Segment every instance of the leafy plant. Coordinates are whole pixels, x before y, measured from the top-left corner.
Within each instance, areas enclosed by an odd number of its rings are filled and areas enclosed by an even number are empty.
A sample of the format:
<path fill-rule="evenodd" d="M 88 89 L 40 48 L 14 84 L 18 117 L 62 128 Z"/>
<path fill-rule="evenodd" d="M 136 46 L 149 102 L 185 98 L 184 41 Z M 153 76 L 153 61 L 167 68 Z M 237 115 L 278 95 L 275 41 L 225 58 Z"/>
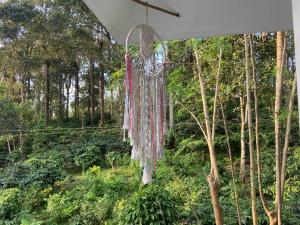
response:
<path fill-rule="evenodd" d="M 20 197 L 21 193 L 20 189 L 14 188 L 9 188 L 11 189 L 0 190 L 0 218 L 5 220 L 9 220 L 14 218 L 20 212 L 21 208 L 20 203 L 22 202 L 21 201 Z"/>
<path fill-rule="evenodd" d="M 156 224 L 174 224 L 178 219 L 179 212 L 176 199 L 170 195 L 170 193 L 164 189 L 158 186 L 154 185 L 148 185 L 150 186 L 143 187 L 137 192 L 124 204 L 119 204 L 116 211 L 120 210 L 119 221 L 120 224 L 141 224 L 145 225 Z"/>
<path fill-rule="evenodd" d="M 31 185 L 35 183 L 41 187 L 45 187 L 52 184 L 63 177 L 62 171 L 58 166 L 55 161 L 40 159 L 32 158 L 24 162 L 13 164 L 9 167 L 5 173 L 1 174 L 1 180 L 0 180 L 2 188 L 18 187 L 23 188 Z"/>
<path fill-rule="evenodd" d="M 120 153 L 113 151 L 112 152 L 108 152 L 106 155 L 106 158 L 111 166 L 113 170 L 115 170 L 117 165 L 117 162 L 121 160 L 121 156 Z"/>
<path fill-rule="evenodd" d="M 88 145 L 86 146 L 82 146 L 82 147 L 78 149 L 78 153 L 76 157 L 74 158 L 75 160 L 76 165 L 81 166 L 82 170 L 82 174 L 88 167 L 95 165 L 100 164 L 102 158 L 101 157 L 101 148 L 95 145 Z"/>

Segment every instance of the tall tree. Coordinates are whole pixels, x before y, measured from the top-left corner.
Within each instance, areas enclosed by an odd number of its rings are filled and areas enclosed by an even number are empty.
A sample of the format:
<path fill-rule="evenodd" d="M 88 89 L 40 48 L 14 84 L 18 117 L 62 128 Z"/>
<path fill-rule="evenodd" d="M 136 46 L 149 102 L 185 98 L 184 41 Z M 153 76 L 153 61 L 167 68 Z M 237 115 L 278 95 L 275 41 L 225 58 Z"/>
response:
<path fill-rule="evenodd" d="M 104 87 L 105 83 L 104 72 L 104 34 L 103 35 L 104 29 L 103 31 L 102 25 L 100 28 L 100 32 L 96 39 L 97 46 L 99 50 L 100 57 L 99 64 L 99 110 L 100 114 L 99 127 L 103 127 L 104 125 L 104 96 L 105 92 Z"/>
<path fill-rule="evenodd" d="M 45 86 L 45 126 L 47 127 L 49 123 L 50 117 L 50 71 L 49 73 L 50 65 L 51 65 L 49 61 L 46 61 L 44 67 Z"/>
<path fill-rule="evenodd" d="M 90 97 L 89 95 L 90 100 L 90 104 L 91 110 L 90 112 L 91 122 L 93 125 L 95 121 L 95 90 L 94 73 L 94 59 L 90 59 L 89 64 L 89 69 L 88 73 L 89 79 L 89 84 L 90 90 L 89 89 Z"/>
<path fill-rule="evenodd" d="M 256 207 L 256 184 L 255 179 L 256 181 L 255 170 L 255 157 L 253 141 L 252 119 L 251 97 L 250 81 L 251 81 L 250 73 L 249 68 L 249 44 L 248 35 L 244 34 L 245 48 L 245 64 L 246 84 L 247 100 L 246 104 L 247 110 L 248 128 L 249 140 L 250 164 L 250 171 L 251 193 L 251 198 L 252 216 L 252 220 L 254 225 L 257 225 L 258 223 L 257 211 Z"/>
<path fill-rule="evenodd" d="M 212 126 L 209 115 L 207 99 L 207 95 L 204 81 L 202 75 L 201 62 L 199 57 L 199 53 L 197 47 L 195 49 L 195 55 L 197 66 L 197 70 L 199 83 L 203 107 L 205 125 L 206 129 L 205 134 L 209 150 L 210 159 L 211 165 L 211 169 L 210 174 L 206 177 L 209 185 L 212 203 L 215 217 L 215 221 L 217 225 L 223 224 L 222 213 L 221 207 L 219 199 L 219 185 L 220 187 L 219 173 L 214 144 L 215 122 L 216 124 L 215 117 L 216 110 L 214 110 L 212 118 L 214 118 L 212 121 Z M 218 96 L 219 85 L 219 81 L 220 67 L 219 67 L 216 78 L 216 83 L 215 96 Z M 219 61 L 220 62 L 222 58 L 222 50 L 220 50 Z M 214 103 L 214 109 L 216 108 L 217 102 L 217 98 L 215 98 Z"/>

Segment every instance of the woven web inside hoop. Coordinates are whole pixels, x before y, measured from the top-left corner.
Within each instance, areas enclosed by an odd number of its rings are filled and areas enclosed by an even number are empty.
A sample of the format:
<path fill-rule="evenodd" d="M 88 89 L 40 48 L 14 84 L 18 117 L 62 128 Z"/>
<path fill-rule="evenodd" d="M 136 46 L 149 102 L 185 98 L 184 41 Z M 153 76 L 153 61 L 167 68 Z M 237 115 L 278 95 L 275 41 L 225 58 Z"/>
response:
<path fill-rule="evenodd" d="M 164 68 L 163 64 L 166 58 L 163 46 L 161 45 L 155 48 L 155 41 L 160 41 L 156 32 L 152 27 L 145 24 L 138 25 L 139 36 L 140 40 L 139 41 L 139 50 L 135 54 L 131 54 L 134 68 L 147 77 L 155 77 L 162 72 Z"/>

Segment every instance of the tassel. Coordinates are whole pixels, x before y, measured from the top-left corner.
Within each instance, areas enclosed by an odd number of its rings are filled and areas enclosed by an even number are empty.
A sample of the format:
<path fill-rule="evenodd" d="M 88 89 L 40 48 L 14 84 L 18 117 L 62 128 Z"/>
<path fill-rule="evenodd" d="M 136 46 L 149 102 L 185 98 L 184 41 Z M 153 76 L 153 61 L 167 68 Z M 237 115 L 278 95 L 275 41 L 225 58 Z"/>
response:
<path fill-rule="evenodd" d="M 149 163 L 146 163 L 143 170 L 143 175 L 142 180 L 143 184 L 147 184 L 151 182 L 152 180 L 152 173 Z"/>
<path fill-rule="evenodd" d="M 126 130 L 124 128 L 123 133 L 123 142 L 127 141 L 126 140 Z"/>

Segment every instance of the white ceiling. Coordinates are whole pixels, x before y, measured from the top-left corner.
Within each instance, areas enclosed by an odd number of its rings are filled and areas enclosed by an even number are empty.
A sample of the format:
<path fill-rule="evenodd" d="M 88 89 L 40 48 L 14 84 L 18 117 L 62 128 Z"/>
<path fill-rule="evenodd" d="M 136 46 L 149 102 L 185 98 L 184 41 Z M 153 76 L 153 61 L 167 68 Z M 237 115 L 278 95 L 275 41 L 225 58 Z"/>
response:
<path fill-rule="evenodd" d="M 292 15 L 292 7 L 291 0 L 148 0 L 149 3 L 180 13 L 179 18 L 151 9 L 149 9 L 149 25 L 153 26 L 164 40 L 177 39 L 206 36 L 230 34 L 236 34 L 252 32 L 269 32 L 279 30 L 293 30 Z M 135 25 L 145 23 L 146 19 L 146 12 L 145 7 L 129 0 L 83 0 L 119 43 L 124 43 L 128 31 Z"/>

